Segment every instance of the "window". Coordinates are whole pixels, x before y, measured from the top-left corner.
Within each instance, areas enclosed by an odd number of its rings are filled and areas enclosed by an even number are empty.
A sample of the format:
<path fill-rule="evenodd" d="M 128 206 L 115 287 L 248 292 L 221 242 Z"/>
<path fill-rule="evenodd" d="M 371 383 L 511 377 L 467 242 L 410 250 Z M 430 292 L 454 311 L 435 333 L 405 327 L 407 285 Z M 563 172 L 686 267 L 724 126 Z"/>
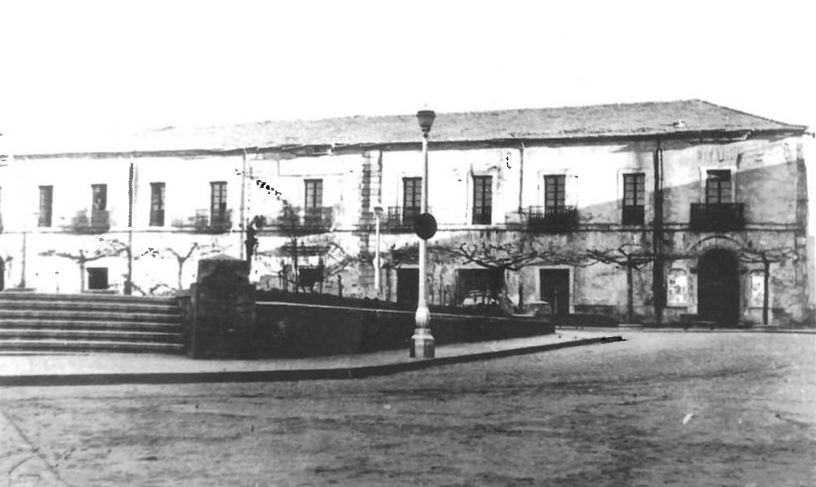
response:
<path fill-rule="evenodd" d="M 51 227 L 52 223 L 53 190 L 53 186 L 40 186 L 39 189 L 40 194 L 39 205 L 39 217 L 38 226 L 43 227 Z"/>
<path fill-rule="evenodd" d="M 731 203 L 732 186 L 731 177 L 731 172 L 728 170 L 707 170 L 706 189 L 706 203 L 710 204 Z"/>
<path fill-rule="evenodd" d="M 421 209 L 422 187 L 422 178 L 403 178 L 403 223 L 408 224 L 412 224 L 417 216 L 419 216 Z"/>
<path fill-rule="evenodd" d="M 108 280 L 108 269 L 100 267 L 100 268 L 87 268 L 88 276 L 88 290 L 104 290 L 108 289 L 109 285 Z"/>
<path fill-rule="evenodd" d="M 92 205 L 93 211 L 102 211 L 106 210 L 107 196 L 107 184 L 97 184 L 92 186 L 92 190 L 93 198 Z"/>
<path fill-rule="evenodd" d="M 623 201 L 623 224 L 631 224 L 629 225 L 643 224 L 644 220 L 645 194 L 645 175 L 641 173 L 624 174 Z"/>
<path fill-rule="evenodd" d="M 305 180 L 305 208 L 309 209 L 312 208 L 321 208 L 323 205 L 322 194 L 323 196 L 323 181 L 318 179 L 313 180 Z"/>
<path fill-rule="evenodd" d="M 211 182 L 211 202 L 210 213 L 212 222 L 222 222 L 226 219 L 227 205 L 227 182 Z"/>
<path fill-rule="evenodd" d="M 492 224 L 492 176 L 473 176 L 474 186 L 474 196 L 472 224 Z"/>
<path fill-rule="evenodd" d="M 165 183 L 151 183 L 151 196 L 150 219 L 150 226 L 164 226 L 165 216 Z"/>
<path fill-rule="evenodd" d="M 566 200 L 566 193 L 565 191 L 566 175 L 551 175 L 544 177 L 545 181 L 545 208 L 560 208 L 565 206 Z"/>
<path fill-rule="evenodd" d="M 491 304 L 495 303 L 505 282 L 503 269 L 457 269 L 456 279 L 458 298 L 459 302 L 468 305 L 487 304 Z"/>

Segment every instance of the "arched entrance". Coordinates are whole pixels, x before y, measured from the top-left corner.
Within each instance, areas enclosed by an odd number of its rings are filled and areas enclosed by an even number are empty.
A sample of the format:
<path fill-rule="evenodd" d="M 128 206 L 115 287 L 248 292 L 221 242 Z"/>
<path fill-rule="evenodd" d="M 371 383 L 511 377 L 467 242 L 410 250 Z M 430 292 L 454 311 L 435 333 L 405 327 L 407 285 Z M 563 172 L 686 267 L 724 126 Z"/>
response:
<path fill-rule="evenodd" d="M 720 249 L 714 249 L 707 252 L 699 259 L 698 270 L 698 317 L 707 320 L 714 321 L 723 326 L 735 326 L 739 320 L 740 302 L 738 268 L 736 256 L 731 251 Z"/>

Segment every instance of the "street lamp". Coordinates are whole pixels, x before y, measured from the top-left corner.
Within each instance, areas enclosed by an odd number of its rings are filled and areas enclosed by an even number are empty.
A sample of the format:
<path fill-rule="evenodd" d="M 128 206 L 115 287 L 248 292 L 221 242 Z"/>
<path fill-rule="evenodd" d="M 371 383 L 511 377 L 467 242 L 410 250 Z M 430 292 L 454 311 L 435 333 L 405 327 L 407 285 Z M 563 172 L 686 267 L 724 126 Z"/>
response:
<path fill-rule="evenodd" d="M 377 297 L 380 297 L 381 279 L 380 240 L 380 226 L 383 209 L 380 205 L 374 207 L 376 231 L 375 263 L 375 286 Z"/>
<path fill-rule="evenodd" d="M 416 327 L 412 342 L 413 346 L 411 356 L 421 358 L 433 358 L 435 354 L 435 341 L 430 330 L 430 313 L 427 305 L 426 296 L 427 264 L 427 242 L 425 238 L 421 238 L 419 244 L 419 275 L 418 306 L 415 317 Z M 428 151 L 429 133 L 435 118 L 435 112 L 428 110 L 419 110 L 417 114 L 417 119 L 423 135 L 422 148 L 424 158 L 421 199 L 421 212 L 424 216 L 428 211 Z"/>

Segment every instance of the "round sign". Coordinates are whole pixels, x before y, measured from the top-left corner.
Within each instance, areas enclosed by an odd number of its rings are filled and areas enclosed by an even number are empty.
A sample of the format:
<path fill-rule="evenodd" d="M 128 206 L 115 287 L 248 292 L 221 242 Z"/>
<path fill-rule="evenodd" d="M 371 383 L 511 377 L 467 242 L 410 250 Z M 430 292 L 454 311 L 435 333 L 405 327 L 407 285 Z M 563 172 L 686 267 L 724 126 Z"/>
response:
<path fill-rule="evenodd" d="M 423 213 L 417 217 L 414 223 L 414 229 L 417 236 L 424 240 L 428 240 L 434 236 L 437 230 L 437 223 L 434 217 L 429 213 Z"/>

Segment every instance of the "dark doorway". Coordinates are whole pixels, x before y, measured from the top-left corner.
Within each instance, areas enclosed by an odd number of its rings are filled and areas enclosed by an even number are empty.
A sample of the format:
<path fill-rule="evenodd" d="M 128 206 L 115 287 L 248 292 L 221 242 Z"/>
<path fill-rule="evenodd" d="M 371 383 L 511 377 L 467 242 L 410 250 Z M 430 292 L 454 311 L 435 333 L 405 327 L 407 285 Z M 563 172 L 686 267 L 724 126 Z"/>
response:
<path fill-rule="evenodd" d="M 88 276 L 88 290 L 105 290 L 109 288 L 108 281 L 108 268 L 87 268 Z"/>
<path fill-rule="evenodd" d="M 698 316 L 702 319 L 716 322 L 723 326 L 734 326 L 738 323 L 740 302 L 739 295 L 739 282 L 737 260 L 733 253 L 720 249 L 707 251 L 700 259 L 698 266 Z"/>
<path fill-rule="evenodd" d="M 397 269 L 397 303 L 409 305 L 413 307 L 418 304 L 419 269 Z"/>
<path fill-rule="evenodd" d="M 502 290 L 504 283 L 504 271 L 501 269 L 457 269 L 457 283 L 458 303 L 471 305 L 478 304 L 493 304 L 497 302 Z"/>
<path fill-rule="evenodd" d="M 558 316 L 564 316 L 569 314 L 570 292 L 570 274 L 568 269 L 540 269 L 540 300 L 548 302 L 551 306 L 554 314 Z"/>
<path fill-rule="evenodd" d="M 0 291 L 3 291 L 4 289 L 5 266 L 5 261 L 1 258 L 0 259 Z"/>

